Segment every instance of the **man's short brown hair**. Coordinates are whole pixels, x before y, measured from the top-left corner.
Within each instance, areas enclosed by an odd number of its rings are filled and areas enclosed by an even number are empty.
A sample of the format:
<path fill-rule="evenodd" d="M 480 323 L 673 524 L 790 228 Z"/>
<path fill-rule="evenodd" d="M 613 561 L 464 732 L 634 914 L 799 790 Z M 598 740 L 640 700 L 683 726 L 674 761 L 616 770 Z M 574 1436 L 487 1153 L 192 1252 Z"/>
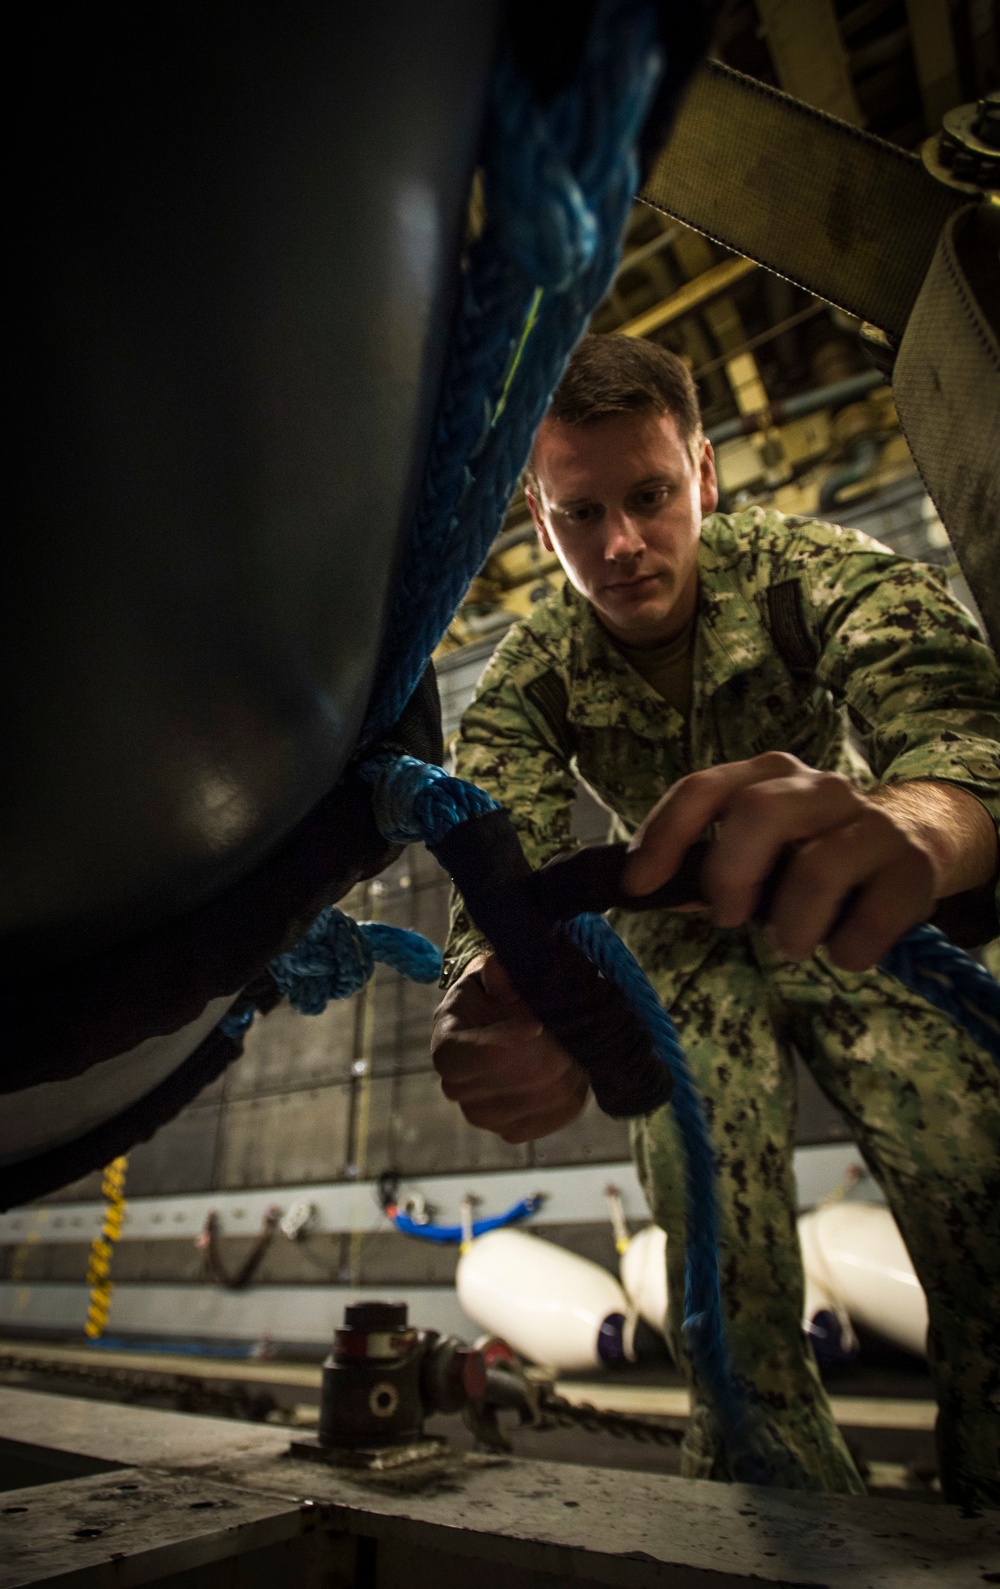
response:
<path fill-rule="evenodd" d="M 576 347 L 544 417 L 572 425 L 583 425 L 626 412 L 652 411 L 672 414 L 680 437 L 694 460 L 702 439 L 701 419 L 696 387 L 690 371 L 682 359 L 669 350 L 645 340 L 616 334 L 587 334 Z M 528 489 L 537 489 L 537 477 L 530 457 L 524 476 Z"/>

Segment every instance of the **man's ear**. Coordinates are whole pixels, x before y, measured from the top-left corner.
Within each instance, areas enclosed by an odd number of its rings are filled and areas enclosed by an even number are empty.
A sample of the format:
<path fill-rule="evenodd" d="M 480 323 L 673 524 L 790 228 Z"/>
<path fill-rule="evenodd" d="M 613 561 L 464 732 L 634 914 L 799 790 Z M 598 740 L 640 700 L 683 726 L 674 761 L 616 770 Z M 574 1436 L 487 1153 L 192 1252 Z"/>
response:
<path fill-rule="evenodd" d="M 706 437 L 703 444 L 699 468 L 700 498 L 701 511 L 703 516 L 714 512 L 718 505 L 719 497 L 719 489 L 713 447 Z"/>
<path fill-rule="evenodd" d="M 545 550 L 551 553 L 556 551 L 543 519 L 540 506 L 532 490 L 525 487 L 525 499 L 533 520 L 540 540 Z"/>

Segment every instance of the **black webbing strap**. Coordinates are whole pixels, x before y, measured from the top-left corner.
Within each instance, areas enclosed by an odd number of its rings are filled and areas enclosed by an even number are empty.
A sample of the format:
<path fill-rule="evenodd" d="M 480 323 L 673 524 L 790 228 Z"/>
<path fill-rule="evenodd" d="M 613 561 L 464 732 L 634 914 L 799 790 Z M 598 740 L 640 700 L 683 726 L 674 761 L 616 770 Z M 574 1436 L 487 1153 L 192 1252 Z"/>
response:
<path fill-rule="evenodd" d="M 666 144 L 639 193 L 640 199 L 898 338 L 903 333 L 948 217 L 968 199 L 935 180 L 917 157 L 720 64 L 709 61 L 695 74 Z"/>
<path fill-rule="evenodd" d="M 555 860 L 531 876 L 527 888 L 536 907 L 552 923 L 586 911 L 672 909 L 702 901 L 701 873 L 709 845 L 701 840 L 690 847 L 673 877 L 658 890 L 642 896 L 625 893 L 622 881 L 629 848 L 623 843 L 585 848 Z M 963 949 L 976 948 L 996 936 L 999 924 L 991 885 L 941 899 L 931 921 Z M 790 850 L 781 856 L 763 884 L 754 920 L 767 921 L 776 894 L 793 854 Z M 850 910 L 854 895 L 846 899 L 838 921 Z"/>
<path fill-rule="evenodd" d="M 666 1103 L 672 1090 L 669 1072 L 653 1051 L 649 1036 L 624 997 L 568 938 L 553 929 L 553 918 L 542 913 L 532 893 L 533 875 L 506 812 L 496 811 L 459 823 L 433 851 L 454 880 L 477 927 L 488 937 L 517 992 L 573 1058 L 587 1071 L 598 1105 L 611 1117 L 626 1118 Z"/>

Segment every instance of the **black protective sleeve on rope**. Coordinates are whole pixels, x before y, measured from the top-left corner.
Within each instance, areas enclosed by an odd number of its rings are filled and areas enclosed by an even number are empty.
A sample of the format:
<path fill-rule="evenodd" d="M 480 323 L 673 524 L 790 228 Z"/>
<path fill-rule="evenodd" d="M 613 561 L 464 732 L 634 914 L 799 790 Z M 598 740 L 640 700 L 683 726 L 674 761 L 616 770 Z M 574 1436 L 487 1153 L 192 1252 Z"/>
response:
<path fill-rule="evenodd" d="M 689 848 L 674 876 L 658 890 L 648 895 L 632 895 L 625 892 L 622 879 L 628 853 L 627 845 L 622 843 L 585 847 L 553 861 L 532 876 L 529 887 L 534 903 L 551 921 L 564 920 L 585 912 L 603 913 L 614 908 L 636 911 L 676 908 L 700 900 L 700 872 L 709 846 L 700 841 Z"/>
<path fill-rule="evenodd" d="M 588 1074 L 599 1106 L 611 1117 L 626 1118 L 649 1112 L 668 1101 L 672 1088 L 669 1072 L 653 1051 L 648 1034 L 619 990 L 604 978 L 578 948 L 554 929 L 534 900 L 531 884 L 533 875 L 506 812 L 496 811 L 459 823 L 433 851 L 453 879 L 476 926 L 488 937 L 515 988 L 530 1008 Z"/>
<path fill-rule="evenodd" d="M 676 908 L 702 900 L 700 878 L 709 845 L 701 840 L 688 849 L 675 875 L 657 891 L 641 896 L 626 893 L 621 883 L 629 848 L 623 843 L 583 848 L 553 861 L 532 876 L 527 886 L 535 905 L 549 921 L 564 920 L 587 911 L 602 913 L 614 908 L 635 911 Z M 974 949 L 997 935 L 997 918 L 992 885 L 940 900 L 931 921 L 961 948 Z M 790 851 L 780 858 L 764 882 L 754 919 L 762 923 L 769 918 L 771 906 L 791 858 Z M 847 915 L 855 897 L 850 895 L 830 931 Z"/>

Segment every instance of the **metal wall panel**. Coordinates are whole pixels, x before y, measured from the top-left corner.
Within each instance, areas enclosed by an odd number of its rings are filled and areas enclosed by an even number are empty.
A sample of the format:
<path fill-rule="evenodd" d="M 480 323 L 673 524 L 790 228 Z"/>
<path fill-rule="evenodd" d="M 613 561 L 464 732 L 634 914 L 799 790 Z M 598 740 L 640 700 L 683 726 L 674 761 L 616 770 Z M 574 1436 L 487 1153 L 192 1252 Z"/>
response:
<path fill-rule="evenodd" d="M 263 1337 L 296 1345 L 328 1347 L 334 1327 L 342 1322 L 344 1305 L 358 1299 L 356 1290 L 347 1286 L 265 1286 L 234 1292 L 212 1287 L 150 1284 L 122 1284 L 115 1288 L 110 1327 L 116 1333 L 163 1337 L 165 1333 L 196 1339 L 258 1341 Z M 55 1329 L 82 1333 L 88 1302 L 88 1290 L 83 1284 L 53 1283 L 25 1287 L 0 1282 L 0 1325 L 12 1332 Z M 412 1321 L 420 1325 L 471 1340 L 481 1331 L 462 1311 L 452 1287 L 396 1288 L 393 1297 L 407 1303 Z"/>
<path fill-rule="evenodd" d="M 374 1001 L 374 1020 L 370 1058 L 375 1075 L 389 1075 L 404 1071 L 427 1070 L 431 1064 L 430 1035 L 434 1011 L 441 996 L 439 988 L 410 983 L 388 969 L 373 979 L 371 996 Z"/>
<path fill-rule="evenodd" d="M 383 1167 L 396 1169 L 402 1176 L 527 1167 L 530 1162 L 528 1147 L 508 1145 L 491 1133 L 474 1128 L 467 1123 L 457 1105 L 443 1097 L 436 1072 L 398 1075 L 393 1082 L 380 1085 L 393 1088 L 391 1109 L 393 1130 L 391 1156 Z M 369 1157 L 371 1172 L 377 1172 L 376 1161 Z"/>
<path fill-rule="evenodd" d="M 165 1195 L 196 1190 L 212 1185 L 215 1156 L 222 1107 L 219 1101 L 204 1104 L 196 1102 L 159 1130 L 151 1140 L 134 1147 L 128 1156 L 126 1195 L 132 1197 L 158 1194 Z"/>
<path fill-rule="evenodd" d="M 226 1077 L 226 1100 L 327 1085 L 349 1079 L 354 1051 L 356 1012 L 356 1000 L 332 1001 L 320 1016 L 303 1016 L 283 1002 L 265 1017 L 257 1019 L 246 1036 L 244 1055 L 231 1066 Z"/>
<path fill-rule="evenodd" d="M 591 1096 L 580 1117 L 570 1125 L 534 1144 L 533 1151 L 533 1162 L 540 1165 L 620 1161 L 630 1155 L 629 1130 L 627 1121 L 613 1120 L 603 1114 Z"/>
<path fill-rule="evenodd" d="M 404 1236 L 394 1232 L 369 1236 L 360 1241 L 359 1283 L 368 1287 L 382 1286 L 394 1289 L 412 1285 L 452 1285 L 459 1254 L 458 1246 L 437 1244 Z"/>
<path fill-rule="evenodd" d="M 237 1099 L 227 1104 L 222 1120 L 215 1185 L 222 1187 L 267 1187 L 293 1183 L 337 1179 L 345 1175 L 351 1088 L 347 1083 L 249 1099 Z M 213 1183 L 204 1179 L 197 1184 L 205 1186 Z"/>

